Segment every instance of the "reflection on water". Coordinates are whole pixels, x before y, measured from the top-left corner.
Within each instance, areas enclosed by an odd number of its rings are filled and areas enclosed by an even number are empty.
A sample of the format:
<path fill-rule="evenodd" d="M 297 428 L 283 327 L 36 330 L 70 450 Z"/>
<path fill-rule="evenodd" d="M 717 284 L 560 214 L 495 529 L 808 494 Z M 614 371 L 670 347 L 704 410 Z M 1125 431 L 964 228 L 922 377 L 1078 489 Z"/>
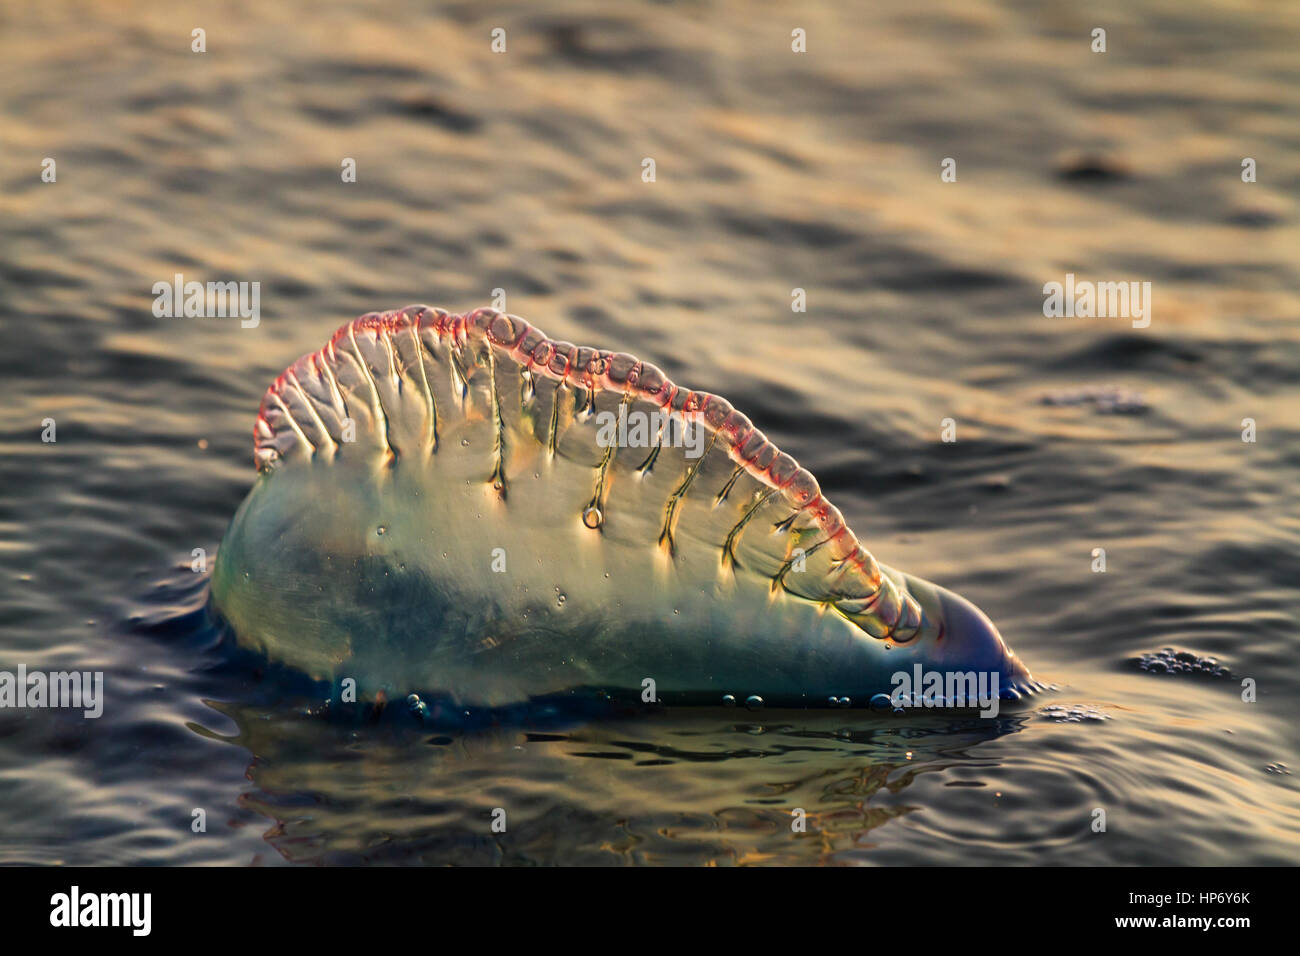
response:
<path fill-rule="evenodd" d="M 1237 2 L 1047 4 L 1002 0 L 787 5 L 743 2 L 507 4 L 386 4 L 381 17 L 358 0 L 209 5 L 202 19 L 170 5 L 52 3 L 0 3 L 0 97 L 6 146 L 0 168 L 0 400 L 0 668 L 103 670 L 108 701 L 97 722 L 65 711 L 0 711 L 0 861 L 69 863 L 498 862 L 1213 864 L 1294 863 L 1300 853 L 1300 675 L 1299 362 L 1300 20 L 1284 6 Z M 205 576 L 189 571 L 196 547 L 211 555 L 252 479 L 250 424 L 265 386 L 354 315 L 420 301 L 461 311 L 489 303 L 493 294 L 554 337 L 636 353 L 687 385 L 723 394 L 809 469 L 878 559 L 956 589 L 986 610 L 1036 677 L 1056 687 L 989 722 L 865 713 L 695 711 L 419 728 L 399 708 L 378 717 L 318 714 L 322 690 L 234 653 L 205 608 Z M 179 272 L 198 281 L 261 281 L 261 322 L 153 317 L 151 287 Z M 1151 281 L 1151 320 L 1044 317 L 1042 286 L 1070 274 L 1089 281 Z M 1142 670 L 1133 662 L 1167 648 L 1214 660 L 1230 674 Z M 1108 53 L 1087 49 L 1096 22 L 1108 25 Z M 791 28 L 807 30 L 808 53 L 789 53 Z M 492 54 L 489 31 L 503 24 L 509 52 Z M 207 29 L 208 52 L 189 51 L 194 27 Z M 45 418 L 58 420 L 58 443 L 39 441 Z M 57 182 L 40 181 L 41 158 L 57 160 Z M 1240 181 L 1243 157 L 1257 161 L 1258 182 Z M 957 182 L 939 180 L 942 159 L 956 159 Z M 806 290 L 808 312 L 791 312 L 792 289 Z M 507 833 L 490 830 L 493 808 L 506 809 Z M 357 161 L 357 183 L 340 181 L 343 159 Z M 656 159 L 657 181 L 641 181 L 643 158 Z"/>
<path fill-rule="evenodd" d="M 628 720 L 571 728 L 501 727 L 468 734 L 419 732 L 403 720 L 381 726 L 331 723 L 256 709 L 222 706 L 240 730 L 230 741 L 258 755 L 248 774 L 256 787 L 243 804 L 275 821 L 266 838 L 290 861 L 346 863 L 656 863 L 833 862 L 874 845 L 874 829 L 918 808 L 907 801 L 907 788 L 922 774 L 984 765 L 975 751 L 979 743 L 1015 731 L 1022 718 L 949 724 L 921 719 L 903 722 L 789 713 L 765 715 L 762 721 L 737 722 L 716 711 L 665 714 L 654 720 Z M 490 832 L 494 808 L 505 808 L 506 832 Z M 878 807 L 873 799 L 881 791 L 900 799 Z M 582 793 L 581 801 L 555 800 L 561 793 Z M 803 830 L 795 831 L 796 810 L 803 811 Z"/>

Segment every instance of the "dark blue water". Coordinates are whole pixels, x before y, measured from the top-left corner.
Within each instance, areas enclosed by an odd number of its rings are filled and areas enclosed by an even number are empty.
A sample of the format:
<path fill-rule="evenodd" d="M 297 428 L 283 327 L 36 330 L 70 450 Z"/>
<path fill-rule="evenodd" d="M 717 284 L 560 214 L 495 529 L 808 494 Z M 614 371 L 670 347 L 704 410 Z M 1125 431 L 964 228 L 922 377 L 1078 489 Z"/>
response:
<path fill-rule="evenodd" d="M 983 1 L 921 5 L 680 3 L 563 7 L 390 4 L 219 4 L 195 13 L 140 4 L 5 6 L 0 11 L 0 322 L 0 669 L 103 671 L 107 700 L 97 721 L 70 710 L 0 710 L 0 861 L 51 863 L 776 863 L 1293 864 L 1300 842 L 1297 806 L 1300 416 L 1299 17 L 1285 6 L 1226 3 L 1035 5 Z M 344 707 L 325 688 L 241 653 L 207 610 L 204 571 L 253 476 L 251 425 L 264 388 L 286 366 L 357 314 L 422 301 L 460 311 L 491 303 L 500 288 L 507 306 L 559 339 L 634 352 L 686 385 L 723 394 L 806 466 L 878 559 L 952 587 L 980 604 L 1050 692 L 990 720 L 845 711 L 655 710 L 618 715 L 532 712 L 416 720 L 401 707 Z M 151 287 L 179 272 L 192 279 L 262 282 L 262 320 L 154 318 Z M 1045 317 L 1042 286 L 1069 273 L 1091 281 L 1151 281 L 1152 319 Z M 1155 673 L 1135 661 L 1164 647 L 1217 660 L 1227 674 Z M 1088 49 L 1095 25 L 1108 27 L 1108 52 Z M 808 53 L 790 52 L 793 28 L 807 30 Z M 791 312 L 791 289 L 807 291 L 808 312 Z M 490 51 L 495 26 L 507 29 L 507 53 Z M 207 29 L 207 53 L 189 50 L 196 26 Z M 957 159 L 957 182 L 940 181 L 943 158 Z M 1241 182 L 1242 158 L 1257 161 L 1257 183 Z M 791 832 L 793 809 L 807 811 L 807 833 Z M 56 160 L 57 181 L 41 182 L 42 158 Z M 341 182 L 343 159 L 356 160 L 357 183 Z M 496 807 L 508 811 L 507 833 L 490 829 Z"/>

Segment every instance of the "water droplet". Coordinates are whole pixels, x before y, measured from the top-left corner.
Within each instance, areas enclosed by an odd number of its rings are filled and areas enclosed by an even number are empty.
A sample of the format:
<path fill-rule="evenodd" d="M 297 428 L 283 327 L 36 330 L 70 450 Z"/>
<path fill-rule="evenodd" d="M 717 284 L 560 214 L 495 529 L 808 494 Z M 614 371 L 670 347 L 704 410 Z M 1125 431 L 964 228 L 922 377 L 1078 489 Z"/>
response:
<path fill-rule="evenodd" d="M 584 511 L 582 515 L 582 519 L 585 526 L 593 530 L 598 529 L 603 525 L 603 515 L 600 509 L 594 506 L 589 506 Z"/>
<path fill-rule="evenodd" d="M 763 699 L 757 695 L 751 695 L 746 698 L 745 705 L 748 710 L 755 711 L 761 709 L 763 706 Z"/>
<path fill-rule="evenodd" d="M 607 579 L 611 577 L 609 572 L 605 572 L 603 576 Z"/>
<path fill-rule="evenodd" d="M 736 698 L 732 694 L 727 694 L 722 697 L 722 705 L 729 707 L 734 707 L 736 704 Z"/>
<path fill-rule="evenodd" d="M 381 536 L 385 534 L 387 529 L 385 525 L 379 525 L 376 530 L 377 535 Z"/>
<path fill-rule="evenodd" d="M 465 447 L 468 447 L 470 443 L 468 438 L 462 438 L 461 445 Z"/>
<path fill-rule="evenodd" d="M 563 606 L 567 600 L 567 596 L 561 592 L 557 599 L 557 606 Z"/>
<path fill-rule="evenodd" d="M 870 701 L 871 710 L 882 711 L 889 709 L 891 705 L 891 701 L 888 695 L 882 693 L 873 696 Z"/>

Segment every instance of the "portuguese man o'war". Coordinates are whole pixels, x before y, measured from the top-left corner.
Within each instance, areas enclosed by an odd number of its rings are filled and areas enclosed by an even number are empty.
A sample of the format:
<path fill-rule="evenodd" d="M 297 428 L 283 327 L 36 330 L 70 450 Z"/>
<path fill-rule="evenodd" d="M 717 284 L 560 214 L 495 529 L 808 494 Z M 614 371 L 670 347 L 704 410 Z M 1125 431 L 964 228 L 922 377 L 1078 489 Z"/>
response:
<path fill-rule="evenodd" d="M 339 329 L 324 348 L 297 361 L 266 392 L 255 427 L 256 480 L 221 543 L 211 586 L 212 601 L 242 645 L 320 680 L 354 679 L 360 696 L 436 692 L 462 704 L 492 707 L 593 690 L 688 704 L 757 699 L 767 706 L 859 706 L 896 689 L 890 677 L 900 672 L 983 672 L 997 678 L 1003 698 L 1037 687 L 986 616 L 966 599 L 917 577 L 881 565 L 863 548 L 809 472 L 783 453 L 723 398 L 676 387 L 660 370 L 629 355 L 555 342 L 521 319 L 483 308 L 463 315 L 412 305 L 396 312 L 368 314 Z M 702 441 L 668 441 L 672 423 Z M 627 422 L 658 422 L 641 437 Z"/>

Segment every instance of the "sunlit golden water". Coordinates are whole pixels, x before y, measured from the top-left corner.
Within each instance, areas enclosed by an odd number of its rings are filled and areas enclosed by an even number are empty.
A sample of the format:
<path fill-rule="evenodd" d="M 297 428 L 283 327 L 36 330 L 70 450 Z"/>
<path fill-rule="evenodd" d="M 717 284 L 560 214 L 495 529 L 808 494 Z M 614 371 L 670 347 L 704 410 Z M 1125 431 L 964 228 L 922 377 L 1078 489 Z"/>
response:
<path fill-rule="evenodd" d="M 1277 3 L 761 3 L 423 4 L 289 3 L 13 3 L 0 5 L 0 396 L 0 668 L 104 670 L 109 700 L 98 722 L 67 711 L 0 711 L 0 859 L 7 862 L 934 863 L 1295 863 L 1300 842 L 1297 793 L 1300 342 L 1300 11 Z M 459 310 L 490 303 L 493 292 L 554 337 L 637 353 L 686 385 L 722 393 L 813 472 L 877 558 L 960 590 L 986 609 L 1050 693 L 988 721 L 825 712 L 673 711 L 618 720 L 568 719 L 462 730 L 312 716 L 300 686 L 232 658 L 205 610 L 205 580 L 188 569 L 195 547 L 212 553 L 251 480 L 251 421 L 268 381 L 355 314 L 419 301 Z M 179 272 L 189 279 L 262 282 L 262 321 L 154 318 L 151 287 Z M 1153 320 L 1043 317 L 1042 286 L 1069 273 L 1090 281 L 1151 281 Z M 1230 679 L 1141 673 L 1130 659 L 1166 646 L 1218 657 Z M 1041 401 L 1099 385 L 1140 392 L 1144 414 Z M 508 833 L 490 832 L 492 808 L 508 809 Z M 1107 53 L 1090 52 L 1093 27 L 1107 28 Z M 808 312 L 791 313 L 791 289 L 806 289 Z M 44 418 L 57 420 L 57 444 L 39 441 Z M 807 834 L 791 833 L 792 809 L 808 812 Z M 807 54 L 791 52 L 792 29 L 807 30 Z M 957 182 L 940 182 L 943 158 L 957 159 Z M 1242 158 L 1256 160 L 1258 182 L 1241 182 Z M 1258 701 L 1241 701 L 1241 678 L 1257 681 Z M 190 52 L 193 29 L 206 29 L 207 53 Z M 343 158 L 357 161 L 357 183 L 340 181 Z M 56 159 L 57 182 L 40 181 L 43 158 Z M 191 832 L 193 809 L 206 809 L 208 832 Z M 491 52 L 493 28 L 506 29 L 507 52 Z M 1093 573 L 1093 549 L 1106 548 L 1107 573 Z M 957 442 L 939 441 L 944 418 L 955 420 Z M 1241 441 L 1242 419 L 1256 421 L 1258 441 Z"/>

